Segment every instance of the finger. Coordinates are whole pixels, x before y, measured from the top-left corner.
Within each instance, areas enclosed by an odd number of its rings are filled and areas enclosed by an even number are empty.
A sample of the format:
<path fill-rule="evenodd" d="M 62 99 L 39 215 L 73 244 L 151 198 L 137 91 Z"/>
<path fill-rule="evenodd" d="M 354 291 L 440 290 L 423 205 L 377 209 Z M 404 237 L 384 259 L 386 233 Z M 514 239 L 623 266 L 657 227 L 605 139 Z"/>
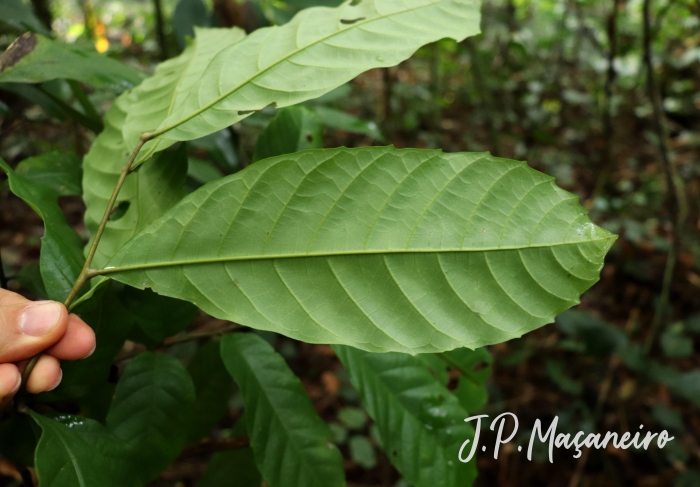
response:
<path fill-rule="evenodd" d="M 4 403 L 12 397 L 18 391 L 21 384 L 21 376 L 17 367 L 13 364 L 0 364 L 0 403 Z"/>
<path fill-rule="evenodd" d="M 85 358 L 91 355 L 94 351 L 96 346 L 95 333 L 82 319 L 72 313 L 68 318 L 68 323 L 66 331 L 62 338 L 45 352 L 61 360 L 75 360 Z"/>
<path fill-rule="evenodd" d="M 27 382 L 26 390 L 30 393 L 35 394 L 52 390 L 56 388 L 60 383 L 62 378 L 62 372 L 58 359 L 50 355 L 45 354 L 40 357 L 31 373 Z"/>
<path fill-rule="evenodd" d="M 28 301 L 22 302 L 16 301 L 6 304 L 8 299 L 3 299 L 3 303 L 0 307 L 0 363 L 16 362 L 33 356 L 58 342 L 65 332 L 68 322 L 68 313 L 65 307 L 60 303 L 52 301 Z"/>

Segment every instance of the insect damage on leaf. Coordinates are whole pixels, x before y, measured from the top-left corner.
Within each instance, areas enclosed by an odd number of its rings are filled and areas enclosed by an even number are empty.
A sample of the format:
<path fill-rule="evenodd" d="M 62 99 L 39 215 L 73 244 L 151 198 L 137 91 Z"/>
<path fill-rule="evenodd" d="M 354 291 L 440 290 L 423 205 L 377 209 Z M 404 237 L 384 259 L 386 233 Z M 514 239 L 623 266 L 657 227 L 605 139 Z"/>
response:
<path fill-rule="evenodd" d="M 15 40 L 0 57 L 0 73 L 6 69 L 13 66 L 34 50 L 37 44 L 37 36 L 33 33 L 27 32 Z"/>

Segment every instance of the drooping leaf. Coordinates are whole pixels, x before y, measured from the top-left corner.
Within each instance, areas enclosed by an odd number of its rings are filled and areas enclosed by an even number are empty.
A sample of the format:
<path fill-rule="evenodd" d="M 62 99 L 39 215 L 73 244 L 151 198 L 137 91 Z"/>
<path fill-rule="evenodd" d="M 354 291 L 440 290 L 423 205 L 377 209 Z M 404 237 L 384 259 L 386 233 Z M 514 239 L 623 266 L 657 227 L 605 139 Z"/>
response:
<path fill-rule="evenodd" d="M 143 484 L 138 481 L 138 476 L 131 459 L 134 455 L 126 443 L 112 434 L 101 424 L 96 421 L 83 417 L 66 414 L 60 414 L 50 419 L 52 419 L 66 426 L 75 433 L 96 452 L 105 461 L 100 467 L 106 470 L 109 475 L 109 487 L 139 487 Z M 91 455 L 87 458 L 77 458 L 81 461 L 90 460 Z"/>
<path fill-rule="evenodd" d="M 104 265 L 118 249 L 139 231 L 161 215 L 184 196 L 184 185 L 187 169 L 187 162 L 185 148 L 181 147 L 174 151 L 165 152 L 147 165 L 127 177 L 117 199 L 116 207 L 127 206 L 121 217 L 108 222 L 94 258 L 92 265 L 99 267 Z M 105 128 L 93 144 L 83 162 L 83 198 L 86 204 L 85 223 L 93 238 L 121 172 L 127 161 L 129 154 L 122 138 L 121 129 L 130 108 L 129 99 L 126 95 L 122 95 L 113 102 L 105 117 Z"/>
<path fill-rule="evenodd" d="M 40 485 L 44 487 L 93 487 L 99 485 L 111 485 L 111 480 L 109 474 L 109 462 L 97 451 L 80 437 L 78 433 L 60 422 L 43 416 L 32 411 L 30 415 L 41 429 L 42 433 L 35 454 L 35 466 Z"/>
<path fill-rule="evenodd" d="M 126 286 L 120 294 L 121 301 L 124 305 L 126 312 L 130 314 L 131 318 L 143 334 L 146 345 L 156 345 L 160 343 L 166 338 L 177 334 L 186 328 L 197 314 L 198 310 L 195 306 L 188 302 L 167 297 L 156 294 L 149 290 L 141 290 Z"/>
<path fill-rule="evenodd" d="M 241 41 L 226 47 L 208 62 L 206 68 L 196 82 L 188 84 L 173 101 L 167 117 L 161 118 L 132 114 L 123 129 L 128 148 L 135 147 L 142 133 L 148 132 L 158 137 L 144 146 L 137 161 L 142 161 L 175 142 L 197 138 L 234 124 L 254 112 L 272 104 L 280 108 L 296 104 L 328 92 L 370 69 L 395 65 L 408 58 L 421 46 L 448 37 L 458 40 L 479 33 L 479 0 L 364 0 L 360 2 L 348 1 L 336 8 L 311 8 L 303 10 L 285 25 L 258 29 Z M 140 112 L 163 114 L 162 92 L 152 103 L 145 99 Z"/>
<path fill-rule="evenodd" d="M 14 171 L 30 180 L 43 184 L 51 188 L 59 196 L 79 195 L 82 193 L 81 182 L 82 177 L 81 158 L 78 154 L 55 151 L 50 151 L 34 157 L 27 158 L 20 162 Z"/>
<path fill-rule="evenodd" d="M 306 149 L 319 148 L 323 147 L 321 119 L 311 110 L 302 106 L 294 106 L 281 109 L 272 120 L 265 130 L 258 138 L 252 160 L 253 162 L 267 158 L 301 151 Z"/>
<path fill-rule="evenodd" d="M 597 281 L 605 254 L 616 237 L 593 224 L 575 196 L 556 187 L 552 178 L 530 168 L 524 163 L 477 154 L 372 147 L 356 149 L 311 150 L 261 161 L 236 174 L 208 184 L 195 191 L 123 247 L 103 273 L 136 287 L 151 287 L 155 292 L 191 301 L 210 315 L 309 342 L 350 344 L 370 351 L 439 352 L 459 347 L 475 348 L 511 339 L 553 321 L 555 315 L 578 302 L 580 294 Z"/>
<path fill-rule="evenodd" d="M 318 416 L 300 381 L 291 371 L 283 359 L 266 341 L 254 334 L 235 333 L 224 337 L 221 343 L 221 352 L 224 363 L 240 388 L 244 400 L 246 425 L 258 469 L 270 487 L 332 487 L 345 485 L 342 458 L 336 447 L 331 442 L 331 433 L 327 426 Z"/>
<path fill-rule="evenodd" d="M 0 82 L 25 83 L 40 83 L 56 79 L 69 79 L 79 81 L 97 88 L 106 88 L 121 92 L 138 84 L 147 76 L 141 71 L 84 47 L 55 40 L 33 33 L 25 33 L 13 42 L 0 57 Z"/>
<path fill-rule="evenodd" d="M 189 424 L 187 438 L 188 443 L 198 441 L 208 434 L 211 430 L 224 415 L 227 409 L 229 400 L 233 391 L 233 382 L 221 358 L 219 342 L 212 341 L 198 348 L 187 368 L 195 387 L 196 398 L 187 416 Z"/>
<path fill-rule="evenodd" d="M 485 347 L 474 350 L 463 348 L 457 349 L 443 353 L 443 356 L 451 366 L 459 370 L 462 374 L 459 379 L 457 388 L 453 393 L 459 400 L 462 406 L 470 413 L 475 413 L 487 403 L 488 395 L 485 385 L 486 381 L 490 375 L 493 361 L 493 357 Z"/>
<path fill-rule="evenodd" d="M 29 4 L 24 3 L 22 0 L 0 0 L 0 10 L 4 13 L 0 17 L 0 23 L 11 27 L 20 32 L 27 31 L 37 32 L 46 35 L 51 35 L 45 25 L 37 18 Z"/>
<path fill-rule="evenodd" d="M 472 427 L 464 421 L 469 415 L 454 396 L 424 367 L 419 359 L 406 354 L 395 353 L 375 354 L 344 346 L 333 346 L 348 373 L 351 381 L 360 394 L 363 405 L 376 424 L 383 447 L 389 459 L 409 484 L 418 487 L 428 487 L 469 486 L 476 476 L 475 459 L 466 464 L 458 460 L 459 449 L 465 440 L 473 438 L 474 432 Z"/>
<path fill-rule="evenodd" d="M 11 169 L 4 160 L 0 159 L 0 167 L 8 176 L 11 191 L 29 205 L 43 219 L 45 229 L 41 247 L 40 264 L 41 275 L 50 299 L 60 301 L 65 299 L 82 268 L 84 260 L 81 249 L 82 241 L 73 228 L 69 226 L 61 209 L 58 204 L 57 195 L 51 188 L 40 183 L 33 181 Z"/>
<path fill-rule="evenodd" d="M 324 126 L 338 130 L 367 135 L 380 141 L 384 141 L 384 137 L 375 122 L 363 120 L 351 114 L 332 108 L 324 106 L 314 106 L 313 111 L 319 115 Z"/>
<path fill-rule="evenodd" d="M 194 387 L 188 373 L 178 360 L 168 355 L 144 352 L 131 361 L 125 370 L 117 386 L 112 406 L 107 417 L 107 428 L 117 437 L 126 442 L 133 454 L 131 460 L 143 484 L 153 480 L 168 465 L 175 459 L 185 445 L 186 437 L 185 419 L 194 398 Z"/>

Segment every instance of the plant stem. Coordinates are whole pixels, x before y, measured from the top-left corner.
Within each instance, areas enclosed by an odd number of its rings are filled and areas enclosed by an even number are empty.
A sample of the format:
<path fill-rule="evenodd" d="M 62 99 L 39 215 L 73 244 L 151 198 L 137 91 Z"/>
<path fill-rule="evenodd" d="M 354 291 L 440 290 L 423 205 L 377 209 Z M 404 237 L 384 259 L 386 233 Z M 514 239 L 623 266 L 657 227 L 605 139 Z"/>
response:
<path fill-rule="evenodd" d="M 656 84 L 652 56 L 651 0 L 644 0 L 643 7 L 643 61 L 646 68 L 648 96 L 652 104 L 653 112 L 653 124 L 658 140 L 658 145 L 665 174 L 668 198 L 668 208 L 671 220 L 670 245 L 664 275 L 662 288 L 657 308 L 648 334 L 645 341 L 645 352 L 649 353 L 654 344 L 655 338 L 664 320 L 668 303 L 679 244 L 678 231 L 684 220 L 687 210 L 682 184 L 676 172 L 669 153 L 664 117 L 659 94 Z"/>
<path fill-rule="evenodd" d="M 90 267 L 99 243 L 124 182 L 130 171 L 131 167 L 142 147 L 153 136 L 149 133 L 146 133 L 141 136 L 128 161 L 122 170 L 116 185 L 108 203 L 87 255 L 84 265 L 65 302 L 65 306 L 69 307 L 77 296 L 78 293 L 87 280 L 96 275 Z"/>
<path fill-rule="evenodd" d="M 153 0 L 155 13 L 156 23 L 156 29 L 157 39 L 161 52 L 161 56 L 162 60 L 168 59 L 167 44 L 164 29 L 164 18 L 163 13 L 162 4 L 161 0 Z"/>

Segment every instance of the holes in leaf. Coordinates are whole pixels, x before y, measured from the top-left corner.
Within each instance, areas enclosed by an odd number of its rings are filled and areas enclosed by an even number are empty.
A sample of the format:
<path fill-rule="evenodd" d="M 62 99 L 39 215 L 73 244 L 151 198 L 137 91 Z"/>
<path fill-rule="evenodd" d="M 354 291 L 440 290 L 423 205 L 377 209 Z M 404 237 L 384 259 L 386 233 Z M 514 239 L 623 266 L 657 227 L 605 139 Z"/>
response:
<path fill-rule="evenodd" d="M 130 201 L 123 201 L 118 203 L 111 213 L 108 221 L 116 221 L 122 218 L 128 210 L 130 206 Z"/>
<path fill-rule="evenodd" d="M 245 115 L 250 114 L 255 112 L 257 110 L 240 110 L 236 113 L 239 115 Z"/>
<path fill-rule="evenodd" d="M 367 17 L 358 17 L 360 18 L 352 19 L 342 19 L 339 21 L 343 24 L 350 25 L 363 20 Z"/>
<path fill-rule="evenodd" d="M 355 6 L 359 5 L 362 1 L 363 0 L 352 0 L 350 4 L 350 6 Z"/>
<path fill-rule="evenodd" d="M 313 136 L 311 134 L 307 134 L 306 137 L 307 142 L 312 143 L 313 141 Z"/>

